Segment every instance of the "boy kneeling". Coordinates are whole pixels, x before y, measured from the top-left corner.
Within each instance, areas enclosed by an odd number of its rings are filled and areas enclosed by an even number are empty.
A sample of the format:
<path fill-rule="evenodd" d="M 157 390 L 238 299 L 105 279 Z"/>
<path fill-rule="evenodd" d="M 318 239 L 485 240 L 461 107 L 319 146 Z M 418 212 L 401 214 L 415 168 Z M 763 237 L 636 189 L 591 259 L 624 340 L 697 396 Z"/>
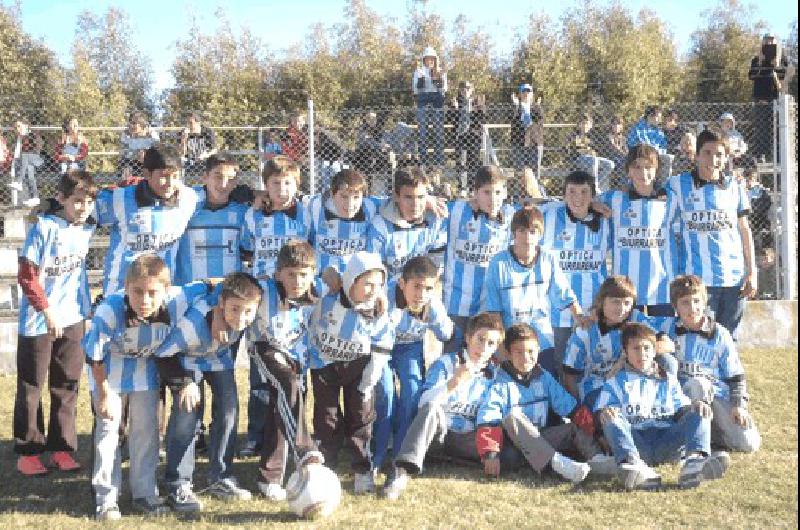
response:
<path fill-rule="evenodd" d="M 711 454 L 710 447 L 711 418 L 712 412 L 710 406 L 702 401 L 692 401 L 683 393 L 675 377 L 661 377 L 655 361 L 656 335 L 650 328 L 642 324 L 630 323 L 623 328 L 622 337 L 623 351 L 626 360 L 624 367 L 605 383 L 595 404 L 603 430 L 619 466 L 619 477 L 626 489 L 654 489 L 661 485 L 661 476 L 649 466 L 680 459 L 685 453 L 686 459 L 680 472 L 679 486 L 683 488 L 697 487 L 702 480 L 720 478 L 728 468 L 731 458 L 724 452 Z"/>

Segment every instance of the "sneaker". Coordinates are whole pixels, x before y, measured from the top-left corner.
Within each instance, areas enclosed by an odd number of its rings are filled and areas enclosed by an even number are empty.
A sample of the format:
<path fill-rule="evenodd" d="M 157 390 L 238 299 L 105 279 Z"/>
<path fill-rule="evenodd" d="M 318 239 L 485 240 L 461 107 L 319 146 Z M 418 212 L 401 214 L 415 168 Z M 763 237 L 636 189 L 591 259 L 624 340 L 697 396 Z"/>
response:
<path fill-rule="evenodd" d="M 148 516 L 162 516 L 169 513 L 169 508 L 160 497 L 154 496 L 153 497 L 137 498 L 132 500 L 131 505 L 133 512 Z"/>
<path fill-rule="evenodd" d="M 22 202 L 23 205 L 28 208 L 33 208 L 39 205 L 40 203 L 40 199 L 35 197 L 33 198 L 27 199 L 23 201 Z"/>
<path fill-rule="evenodd" d="M 115 503 L 114 505 L 100 506 L 96 507 L 95 519 L 99 521 L 115 521 L 121 519 L 121 513 L 117 505 Z"/>
<path fill-rule="evenodd" d="M 617 474 L 618 468 L 615 458 L 613 456 L 600 453 L 595 455 L 587 462 L 591 469 L 591 473 L 595 475 L 612 476 Z"/>
<path fill-rule="evenodd" d="M 681 469 L 678 483 L 680 487 L 685 489 L 697 487 L 704 480 L 712 480 L 721 478 L 725 474 L 730 463 L 730 458 L 728 454 L 724 452 L 716 452 L 707 457 L 695 456 L 687 458 Z"/>
<path fill-rule="evenodd" d="M 652 468 L 642 461 L 638 461 L 633 463 L 624 462 L 619 465 L 618 476 L 625 489 L 629 491 L 636 489 L 645 490 L 653 490 L 661 487 L 661 476 Z"/>
<path fill-rule="evenodd" d="M 554 471 L 561 476 L 574 484 L 577 484 L 583 481 L 590 472 L 590 464 L 577 462 L 563 455 L 556 453 L 551 461 L 551 466 Z"/>
<path fill-rule="evenodd" d="M 193 512 L 200 512 L 204 507 L 193 491 L 191 484 L 184 484 L 175 491 L 171 492 L 167 498 L 167 503 L 174 511 L 186 513 Z"/>
<path fill-rule="evenodd" d="M 41 461 L 39 455 L 26 455 L 18 457 L 17 468 L 20 473 L 27 476 L 39 476 L 47 474 L 48 470 Z"/>
<path fill-rule="evenodd" d="M 245 446 L 240 449 L 238 453 L 238 458 L 248 458 L 260 455 L 261 449 L 260 445 L 256 442 L 252 441 L 248 441 Z"/>
<path fill-rule="evenodd" d="M 23 189 L 21 182 L 17 181 L 11 181 L 8 183 L 8 187 L 14 189 L 18 191 L 22 191 Z"/>
<path fill-rule="evenodd" d="M 391 477 L 384 486 L 383 491 L 383 495 L 388 501 L 397 501 L 408 484 L 409 476 L 406 470 L 402 468 L 396 468 Z"/>
<path fill-rule="evenodd" d="M 287 496 L 287 492 L 281 485 L 274 483 L 258 482 L 258 488 L 262 495 L 268 500 L 276 502 L 281 502 L 286 500 Z"/>
<path fill-rule="evenodd" d="M 229 502 L 232 501 L 246 501 L 252 498 L 251 492 L 238 486 L 236 479 L 232 478 L 225 478 L 217 481 L 209 486 L 205 491 L 208 494 L 220 500 Z"/>
<path fill-rule="evenodd" d="M 372 471 L 365 473 L 356 473 L 354 477 L 354 494 L 358 495 L 363 494 L 374 493 L 376 488 L 375 481 L 375 473 Z"/>
<path fill-rule="evenodd" d="M 82 466 L 76 461 L 74 459 L 70 453 L 65 451 L 58 451 L 51 454 L 50 461 L 50 467 L 54 467 L 64 472 L 78 471 Z"/>

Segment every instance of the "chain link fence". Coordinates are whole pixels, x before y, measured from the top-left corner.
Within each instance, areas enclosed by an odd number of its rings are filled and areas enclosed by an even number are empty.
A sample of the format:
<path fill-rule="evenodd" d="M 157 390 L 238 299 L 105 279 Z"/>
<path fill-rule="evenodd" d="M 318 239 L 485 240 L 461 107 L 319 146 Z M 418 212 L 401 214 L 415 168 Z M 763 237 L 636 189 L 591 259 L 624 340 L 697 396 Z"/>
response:
<path fill-rule="evenodd" d="M 213 149 L 227 151 L 238 160 L 242 182 L 261 188 L 260 172 L 266 159 L 277 154 L 287 155 L 303 166 L 305 192 L 317 193 L 325 190 L 333 174 L 343 167 L 355 167 L 368 176 L 371 194 L 384 195 L 391 193 L 392 175 L 398 168 L 422 164 L 436 182 L 437 192 L 452 197 L 469 195 L 474 171 L 483 164 L 498 164 L 509 176 L 509 195 L 513 198 L 561 195 L 565 175 L 578 168 L 594 174 L 600 191 L 625 184 L 624 162 L 632 129 L 642 125 L 615 115 L 612 108 L 599 105 L 583 108 L 550 108 L 533 101 L 492 106 L 460 97 L 442 107 L 394 107 L 330 110 L 312 108 L 291 114 L 281 112 L 270 115 L 232 116 L 224 123 L 205 123 L 202 118 L 165 116 L 154 126 L 144 115 L 134 114 L 128 123 L 103 123 L 96 117 L 91 126 L 78 125 L 79 135 L 67 136 L 59 124 L 64 118 L 41 111 L 27 113 L 28 130 L 15 123 L 10 113 L 1 114 L 0 169 L 0 210 L 18 206 L 33 195 L 52 197 L 59 174 L 70 165 L 85 165 L 103 186 L 124 185 L 140 172 L 139 161 L 143 150 L 157 140 L 177 145 L 185 154 L 184 179 L 190 184 L 200 184 L 203 155 Z M 735 127 L 727 132 L 733 152 L 730 169 L 746 183 L 752 204 L 751 222 L 760 270 L 760 297 L 778 298 L 778 238 L 774 237 L 780 201 L 777 130 L 777 112 L 768 104 L 678 103 L 662 110 L 660 122 L 638 135 L 655 138 L 661 150 L 659 179 L 692 168 L 696 135 L 706 127 L 726 128 L 729 120 Z M 89 263 L 100 268 L 103 249 L 95 249 Z M 81 142 L 86 144 L 85 155 L 74 162 L 64 157 L 64 153 L 81 154 Z M 791 137 L 796 139 L 796 126 Z"/>

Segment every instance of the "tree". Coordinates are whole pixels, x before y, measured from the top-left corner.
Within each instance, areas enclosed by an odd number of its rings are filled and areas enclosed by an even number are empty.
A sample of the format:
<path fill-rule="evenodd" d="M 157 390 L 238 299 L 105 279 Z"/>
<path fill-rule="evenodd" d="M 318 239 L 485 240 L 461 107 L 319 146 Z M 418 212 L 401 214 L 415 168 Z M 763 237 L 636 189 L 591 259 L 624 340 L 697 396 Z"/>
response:
<path fill-rule="evenodd" d="M 785 79 L 789 84 L 789 93 L 793 95 L 796 99 L 798 96 L 798 77 L 797 73 L 798 59 L 798 22 L 796 18 L 791 24 L 789 36 L 784 46 L 784 51 L 791 67 L 793 67 L 793 73 L 790 79 Z"/>
<path fill-rule="evenodd" d="M 492 59 L 494 45 L 490 36 L 479 28 L 473 30 L 469 29 L 467 17 L 460 15 L 455 20 L 452 31 L 453 40 L 449 55 L 451 67 L 448 72 L 448 78 L 454 95 L 458 81 L 468 81 L 472 82 L 476 94 L 483 94 L 494 98 L 500 90 L 501 80 L 497 74 L 498 70 Z"/>

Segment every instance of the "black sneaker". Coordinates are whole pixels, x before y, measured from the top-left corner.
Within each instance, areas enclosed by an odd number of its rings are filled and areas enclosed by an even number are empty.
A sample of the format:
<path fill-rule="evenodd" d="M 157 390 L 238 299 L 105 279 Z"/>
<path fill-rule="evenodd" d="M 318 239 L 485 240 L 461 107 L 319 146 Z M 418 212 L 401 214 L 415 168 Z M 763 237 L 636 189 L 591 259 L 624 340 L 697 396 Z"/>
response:
<path fill-rule="evenodd" d="M 192 489 L 191 484 L 184 484 L 174 491 L 170 493 L 167 499 L 168 505 L 175 511 L 185 513 L 198 512 L 202 511 L 203 507 L 202 503 L 196 496 Z"/>
<path fill-rule="evenodd" d="M 163 516 L 170 512 L 169 508 L 160 497 L 154 497 L 141 498 L 133 499 L 132 504 L 132 510 L 137 513 L 148 516 Z"/>
<path fill-rule="evenodd" d="M 261 450 L 261 446 L 256 442 L 252 441 L 248 441 L 245 446 L 240 449 L 238 453 L 238 458 L 248 458 L 260 455 Z"/>

